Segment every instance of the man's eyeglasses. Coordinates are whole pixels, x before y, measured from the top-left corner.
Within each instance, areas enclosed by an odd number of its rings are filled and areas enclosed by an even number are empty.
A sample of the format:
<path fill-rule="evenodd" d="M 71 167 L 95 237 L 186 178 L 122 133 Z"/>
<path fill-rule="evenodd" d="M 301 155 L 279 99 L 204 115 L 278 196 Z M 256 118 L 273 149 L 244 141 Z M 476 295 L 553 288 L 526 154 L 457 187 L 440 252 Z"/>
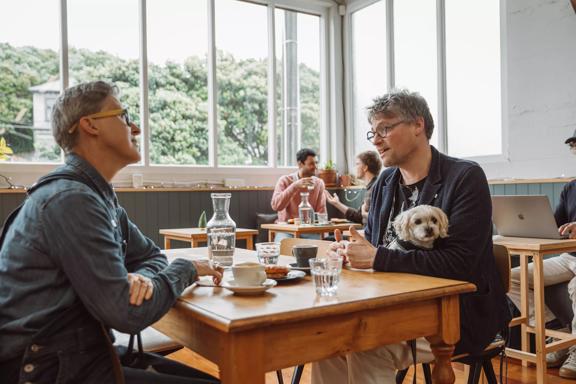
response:
<path fill-rule="evenodd" d="M 397 126 L 403 123 L 407 122 L 407 120 L 402 120 L 395 123 L 385 126 L 378 126 L 375 131 L 371 131 L 373 130 L 368 131 L 366 136 L 367 140 L 373 143 L 376 136 L 378 136 L 383 139 L 387 137 L 391 130 L 392 130 Z"/>
<path fill-rule="evenodd" d="M 98 119 L 110 117 L 120 116 L 125 120 L 126 125 L 130 126 L 131 122 L 127 109 L 114 109 L 111 110 L 99 112 L 81 117 L 81 118 L 87 118 Z M 78 120 L 68 131 L 68 133 L 71 134 L 75 131 L 79 124 Z"/>

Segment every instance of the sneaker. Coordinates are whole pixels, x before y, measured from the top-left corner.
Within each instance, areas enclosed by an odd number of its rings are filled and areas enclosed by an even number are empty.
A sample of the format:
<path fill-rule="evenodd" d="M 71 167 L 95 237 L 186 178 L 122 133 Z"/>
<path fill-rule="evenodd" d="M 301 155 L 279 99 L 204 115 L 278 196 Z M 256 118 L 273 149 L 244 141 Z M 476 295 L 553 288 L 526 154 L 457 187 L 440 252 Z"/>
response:
<path fill-rule="evenodd" d="M 568 356 L 568 349 L 564 349 L 556 351 L 547 353 L 546 356 L 546 363 L 548 368 L 556 368 L 561 366 L 567 358 Z"/>
<path fill-rule="evenodd" d="M 559 376 L 565 378 L 572 379 L 576 379 L 576 349 L 572 349 L 569 354 L 568 357 L 562 365 L 559 371 Z"/>

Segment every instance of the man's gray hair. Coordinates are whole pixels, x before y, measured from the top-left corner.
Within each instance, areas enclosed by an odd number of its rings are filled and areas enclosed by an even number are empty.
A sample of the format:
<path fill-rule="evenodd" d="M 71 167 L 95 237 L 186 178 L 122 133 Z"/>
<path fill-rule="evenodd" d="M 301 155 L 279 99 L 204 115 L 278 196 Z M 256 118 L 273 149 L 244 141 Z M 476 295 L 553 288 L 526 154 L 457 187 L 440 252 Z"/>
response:
<path fill-rule="evenodd" d="M 426 138 L 430 139 L 434 129 L 434 122 L 427 103 L 425 99 L 418 93 L 403 89 L 401 90 L 394 90 L 389 93 L 377 98 L 373 99 L 373 104 L 367 108 L 368 114 L 368 120 L 371 125 L 376 114 L 382 114 L 388 116 L 400 117 L 407 120 L 414 121 L 419 117 L 423 118 L 425 126 Z"/>
<path fill-rule="evenodd" d="M 59 96 L 54 105 L 52 113 L 52 130 L 55 141 L 67 154 L 76 144 L 77 137 L 79 129 L 75 129 L 70 134 L 69 130 L 84 116 L 96 113 L 101 111 L 105 99 L 109 96 L 118 96 L 118 89 L 115 85 L 102 81 L 94 81 L 81 84 L 68 88 Z"/>

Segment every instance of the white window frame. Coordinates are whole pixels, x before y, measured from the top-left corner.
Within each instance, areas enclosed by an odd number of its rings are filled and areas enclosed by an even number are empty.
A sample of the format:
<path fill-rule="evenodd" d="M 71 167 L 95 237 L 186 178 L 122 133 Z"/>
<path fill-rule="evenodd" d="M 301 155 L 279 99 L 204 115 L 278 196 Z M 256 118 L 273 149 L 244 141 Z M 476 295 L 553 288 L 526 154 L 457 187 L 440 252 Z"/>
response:
<path fill-rule="evenodd" d="M 146 179 L 169 181 L 176 181 L 202 178 L 207 179 L 224 176 L 240 177 L 257 175 L 263 176 L 263 180 L 270 180 L 297 168 L 293 166 L 279 166 L 277 162 L 275 144 L 276 101 L 273 97 L 276 85 L 274 73 L 275 60 L 269 60 L 268 75 L 268 109 L 269 141 L 268 166 L 226 166 L 218 165 L 217 130 L 216 63 L 214 3 L 218 0 L 206 0 L 208 4 L 208 78 L 209 96 L 208 103 L 209 165 L 155 165 L 150 163 L 149 152 L 150 129 L 149 124 L 147 38 L 146 11 L 147 0 L 138 0 L 138 7 L 140 47 L 140 112 L 142 136 L 142 163 L 127 167 L 118 174 L 114 181 L 123 183 L 127 181 L 133 173 L 143 174 Z M 342 131 L 342 124 L 335 121 L 334 107 L 340 104 L 334 100 L 334 93 L 331 89 L 339 82 L 334 79 L 333 71 L 342 69 L 336 52 L 340 35 L 338 21 L 338 4 L 331 0 L 238 0 L 267 6 L 268 40 L 268 57 L 275 58 L 275 40 L 274 31 L 276 7 L 314 15 L 320 17 L 320 120 L 320 151 L 323 159 L 337 158 L 337 133 Z M 0 173 L 12 178 L 16 184 L 28 185 L 42 175 L 63 163 L 34 162 L 10 163 L 0 162 Z M 67 11 L 67 0 L 59 0 L 60 54 L 60 80 L 62 89 L 69 87 Z"/>
<path fill-rule="evenodd" d="M 353 83 L 354 64 L 352 58 L 352 48 L 350 43 L 352 39 L 352 14 L 377 2 L 385 1 L 387 10 L 386 19 L 387 26 L 386 43 L 386 48 L 388 91 L 394 88 L 395 75 L 394 70 L 394 15 L 393 8 L 395 0 L 350 0 L 346 10 L 345 21 L 345 30 L 344 49 L 346 53 L 346 101 L 346 105 L 349 112 L 346 121 L 348 127 L 347 138 L 348 161 L 353 162 L 353 150 L 359 137 L 358 133 L 363 127 L 356 127 L 353 114 L 355 96 L 353 92 Z M 501 146 L 501 153 L 496 155 L 478 156 L 470 156 L 465 158 L 481 163 L 493 163 L 510 162 L 508 140 L 508 120 L 507 65 L 507 27 L 506 18 L 507 0 L 500 0 L 500 20 L 501 62 L 500 68 L 501 74 L 500 90 L 501 94 L 501 129 L 502 133 Z M 435 126 L 438 136 L 438 149 L 446 154 L 448 145 L 447 132 L 446 66 L 445 55 L 446 50 L 445 37 L 445 0 L 436 0 L 437 12 L 437 43 L 438 77 L 438 116 Z"/>

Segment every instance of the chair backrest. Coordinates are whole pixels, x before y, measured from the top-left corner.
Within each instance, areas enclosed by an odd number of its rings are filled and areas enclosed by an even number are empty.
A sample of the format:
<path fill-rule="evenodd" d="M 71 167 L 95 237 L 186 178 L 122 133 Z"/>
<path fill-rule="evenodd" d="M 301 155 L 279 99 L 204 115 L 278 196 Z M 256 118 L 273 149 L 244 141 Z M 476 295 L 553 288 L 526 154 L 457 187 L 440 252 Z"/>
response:
<path fill-rule="evenodd" d="M 317 256 L 321 257 L 325 256 L 329 248 L 329 246 L 332 242 L 331 241 L 317 240 L 313 239 L 295 238 L 286 238 L 281 240 L 280 247 L 280 254 L 292 256 L 292 248 L 296 245 L 306 244 L 307 245 L 314 245 L 318 246 L 318 251 Z"/>
<path fill-rule="evenodd" d="M 510 256 L 508 250 L 505 246 L 497 244 L 493 244 L 493 252 L 495 259 L 496 264 L 502 283 L 506 293 L 508 293 L 510 288 L 510 281 L 511 267 Z"/>

